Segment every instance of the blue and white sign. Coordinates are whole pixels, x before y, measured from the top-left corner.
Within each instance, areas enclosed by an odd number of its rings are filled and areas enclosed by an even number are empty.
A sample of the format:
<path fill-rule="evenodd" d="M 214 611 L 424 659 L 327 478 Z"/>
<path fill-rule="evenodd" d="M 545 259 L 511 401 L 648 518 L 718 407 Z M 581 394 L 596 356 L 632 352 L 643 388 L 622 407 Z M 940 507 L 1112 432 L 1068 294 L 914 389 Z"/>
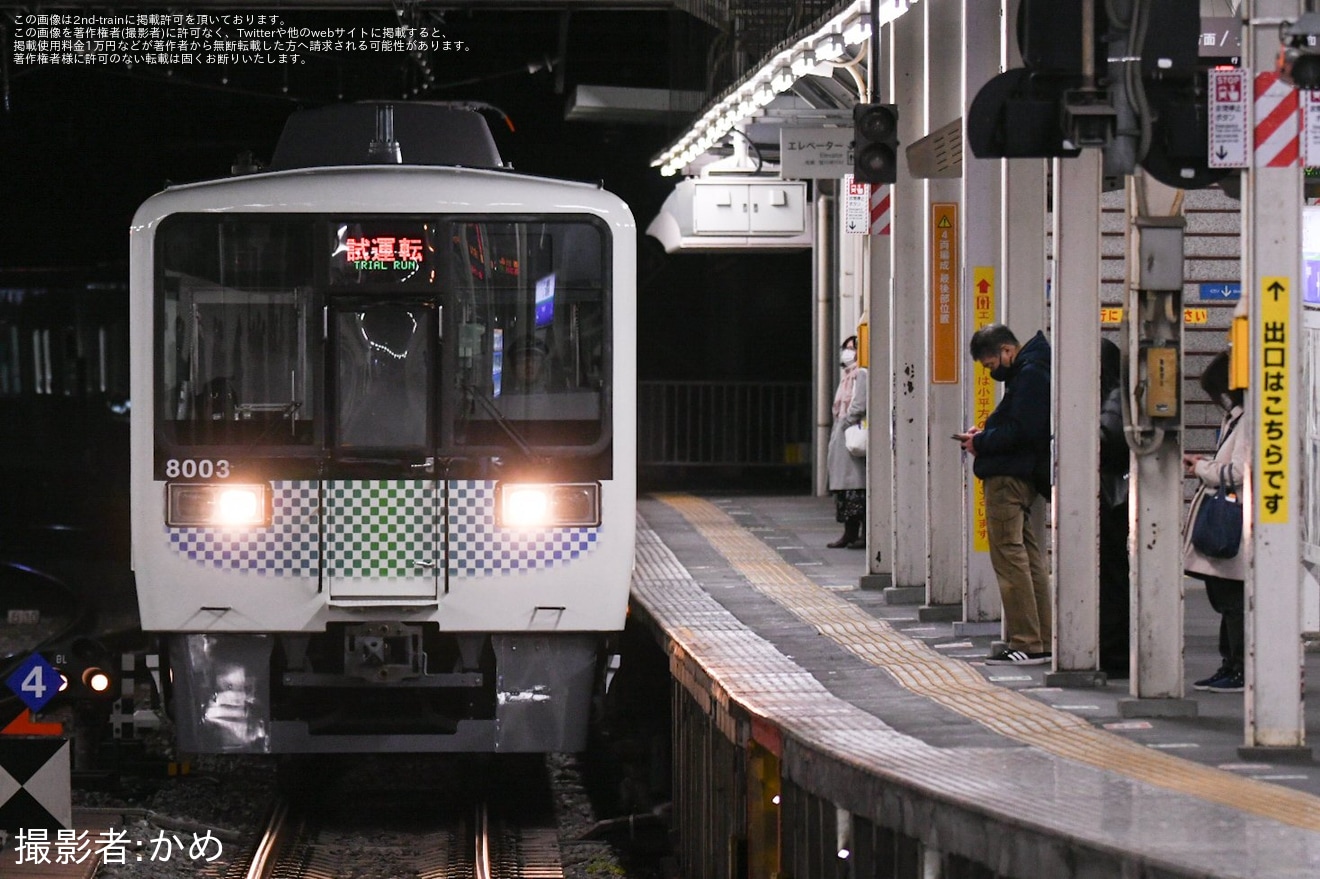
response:
<path fill-rule="evenodd" d="M 46 705 L 59 691 L 64 681 L 60 673 L 39 654 L 33 653 L 4 681 L 9 687 L 31 711 L 36 712 Z"/>
<path fill-rule="evenodd" d="M 1241 297 L 1241 284 L 1236 282 L 1228 282 L 1224 283 L 1199 283 L 1199 297 L 1201 301 L 1238 301 Z"/>

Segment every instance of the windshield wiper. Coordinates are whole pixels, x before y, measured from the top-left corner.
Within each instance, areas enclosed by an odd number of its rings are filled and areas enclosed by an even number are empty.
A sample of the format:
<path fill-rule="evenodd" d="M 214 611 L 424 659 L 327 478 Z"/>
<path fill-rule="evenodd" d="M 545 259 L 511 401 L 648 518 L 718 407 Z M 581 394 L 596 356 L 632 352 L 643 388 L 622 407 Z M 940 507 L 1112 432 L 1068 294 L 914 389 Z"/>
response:
<path fill-rule="evenodd" d="M 527 458 L 535 461 L 538 457 L 525 438 L 487 395 L 481 389 L 471 384 L 464 384 L 463 388 L 483 409 Z"/>

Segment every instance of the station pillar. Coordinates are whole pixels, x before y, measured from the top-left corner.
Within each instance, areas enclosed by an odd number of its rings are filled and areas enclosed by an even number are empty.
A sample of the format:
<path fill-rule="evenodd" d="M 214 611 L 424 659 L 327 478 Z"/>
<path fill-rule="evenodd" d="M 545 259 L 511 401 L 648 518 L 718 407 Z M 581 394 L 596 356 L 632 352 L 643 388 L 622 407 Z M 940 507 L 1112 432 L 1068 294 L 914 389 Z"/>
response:
<path fill-rule="evenodd" d="M 962 244 L 963 262 L 962 339 L 968 340 L 977 328 L 997 320 L 999 304 L 1003 299 L 1001 249 L 1001 217 L 1005 160 L 977 159 L 964 152 L 962 167 Z M 963 617 L 953 626 L 959 636 L 996 635 L 1000 629 L 1001 606 L 997 579 L 991 564 L 981 481 L 974 477 L 969 457 L 962 466 L 962 540 L 965 576 L 962 595 Z M 975 0 L 962 0 L 964 34 L 999 34 L 996 40 L 979 38 L 966 41 L 963 69 L 963 119 L 978 90 L 1001 71 L 1002 51 L 1008 39 L 998 5 Z M 961 349 L 963 418 L 959 433 L 971 426 L 982 426 L 995 406 L 995 382 L 971 360 L 965 341 Z"/>
<path fill-rule="evenodd" d="M 1182 371 L 1183 191 L 1163 185 L 1141 171 L 1127 178 L 1127 279 L 1123 321 L 1128 334 L 1121 346 L 1124 350 L 1125 421 L 1130 449 L 1130 583 L 1131 649 L 1135 659 L 1129 683 L 1131 698 L 1119 702 L 1122 716 L 1195 716 L 1197 703 L 1184 698 L 1182 521 L 1183 508 L 1181 375 Z"/>
<path fill-rule="evenodd" d="M 1249 304 L 1250 374 L 1244 419 L 1252 431 L 1252 458 L 1247 477 L 1248 493 L 1243 551 L 1250 552 L 1246 584 L 1244 755 L 1255 758 L 1311 759 L 1306 745 L 1303 707 L 1302 582 L 1300 528 L 1305 424 L 1303 402 L 1311 395 L 1302 385 L 1301 239 L 1302 173 L 1295 160 L 1283 166 L 1249 166 L 1243 186 L 1243 295 Z M 1299 0 L 1247 0 L 1243 41 L 1247 68 L 1255 77 L 1258 90 L 1272 74 L 1273 60 L 1279 49 L 1279 21 L 1296 21 L 1303 9 Z"/>
<path fill-rule="evenodd" d="M 929 548 L 928 590 L 925 604 L 918 610 L 919 620 L 955 622 L 963 618 L 964 567 L 962 510 L 963 486 L 962 449 L 948 437 L 965 429 L 962 410 L 962 375 L 968 363 L 961 323 L 963 307 L 963 218 L 960 181 L 953 176 L 936 176 L 927 181 L 930 205 L 926 215 L 928 246 L 925 254 L 926 270 L 923 290 L 927 313 L 924 333 L 928 382 L 926 438 L 929 494 L 928 544 Z M 941 47 L 965 45 L 962 2 L 924 3 L 908 12 L 925 18 L 924 56 L 928 59 L 926 136 L 963 116 L 963 73 L 960 65 L 932 63 L 941 56 Z"/>
<path fill-rule="evenodd" d="M 899 176 L 893 187 L 893 215 L 892 232 L 894 291 L 889 339 L 894 378 L 893 405 L 894 454 L 895 539 L 892 589 L 899 595 L 919 590 L 926 595 L 929 550 L 928 541 L 929 505 L 927 451 L 927 392 L 929 380 L 926 357 L 925 273 L 929 201 L 926 181 L 912 176 L 903 149 L 899 149 Z M 899 110 L 899 144 L 912 144 L 924 136 L 928 129 L 925 69 L 924 16 L 905 13 L 886 26 L 892 48 L 888 55 L 892 73 L 892 94 Z"/>
<path fill-rule="evenodd" d="M 1099 603 L 1099 431 L 1100 317 L 1099 312 L 1101 151 L 1090 148 L 1075 158 L 1055 159 L 1053 228 L 1054 254 L 1051 406 L 1053 475 L 1051 576 L 1054 614 L 1053 670 L 1046 679 L 1051 686 L 1093 686 L 1105 681 L 1098 671 Z"/>

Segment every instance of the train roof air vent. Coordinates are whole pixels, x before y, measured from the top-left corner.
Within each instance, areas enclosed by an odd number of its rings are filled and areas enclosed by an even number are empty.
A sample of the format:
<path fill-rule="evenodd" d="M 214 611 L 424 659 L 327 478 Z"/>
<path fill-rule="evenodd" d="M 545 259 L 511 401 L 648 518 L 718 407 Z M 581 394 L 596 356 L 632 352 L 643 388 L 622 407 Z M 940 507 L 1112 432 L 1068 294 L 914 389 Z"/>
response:
<path fill-rule="evenodd" d="M 476 168 L 500 168 L 502 161 L 486 121 L 480 113 L 468 107 L 429 102 L 360 102 L 296 112 L 286 123 L 271 161 L 271 170 L 343 165 L 378 164 L 400 154 L 408 165 L 457 165 Z M 382 142 L 377 112 L 392 106 L 392 130 Z M 381 150 L 381 144 L 391 142 L 394 150 Z"/>

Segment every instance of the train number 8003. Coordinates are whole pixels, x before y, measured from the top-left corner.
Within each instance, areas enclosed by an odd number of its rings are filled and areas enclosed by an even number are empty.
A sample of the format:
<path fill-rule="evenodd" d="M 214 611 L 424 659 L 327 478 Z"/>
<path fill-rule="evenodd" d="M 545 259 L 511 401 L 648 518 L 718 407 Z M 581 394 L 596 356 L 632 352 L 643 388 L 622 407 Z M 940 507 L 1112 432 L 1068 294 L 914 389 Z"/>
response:
<path fill-rule="evenodd" d="M 167 459 L 165 466 L 165 476 L 170 479 L 182 478 L 187 479 L 197 478 L 206 479 L 217 478 L 224 479 L 230 477 L 230 465 L 227 460 L 195 459 Z"/>

